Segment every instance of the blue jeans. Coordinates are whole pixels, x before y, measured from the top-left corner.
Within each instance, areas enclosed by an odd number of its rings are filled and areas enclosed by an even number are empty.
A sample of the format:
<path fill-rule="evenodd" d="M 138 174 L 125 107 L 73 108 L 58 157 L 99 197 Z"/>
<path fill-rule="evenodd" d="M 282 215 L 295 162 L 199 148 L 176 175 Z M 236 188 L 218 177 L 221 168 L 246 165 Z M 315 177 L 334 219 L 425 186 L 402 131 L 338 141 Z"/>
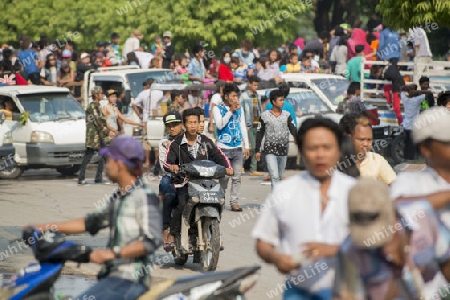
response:
<path fill-rule="evenodd" d="M 266 154 L 265 158 L 272 185 L 272 189 L 276 182 L 281 181 L 283 175 L 286 167 L 287 160 L 287 156 L 277 156 L 273 154 Z"/>
<path fill-rule="evenodd" d="M 84 299 L 107 300 L 133 300 L 137 299 L 148 290 L 144 285 L 116 277 L 109 276 L 101 279 L 93 286 L 89 289 L 78 296 L 74 299 Z"/>
<path fill-rule="evenodd" d="M 283 300 L 331 300 L 332 298 L 332 291 L 331 289 L 327 289 L 316 292 L 310 292 L 291 286 L 292 287 L 287 287 L 287 288 L 283 295 Z"/>
<path fill-rule="evenodd" d="M 239 197 L 241 185 L 241 176 L 243 164 L 243 151 L 241 147 L 237 148 L 228 149 L 222 148 L 221 150 L 224 154 L 229 160 L 235 174 L 231 177 L 232 183 L 231 182 L 230 198 L 230 205 L 238 204 Z M 220 183 L 222 188 L 226 191 L 230 177 L 226 175 L 224 178 L 220 179 Z"/>

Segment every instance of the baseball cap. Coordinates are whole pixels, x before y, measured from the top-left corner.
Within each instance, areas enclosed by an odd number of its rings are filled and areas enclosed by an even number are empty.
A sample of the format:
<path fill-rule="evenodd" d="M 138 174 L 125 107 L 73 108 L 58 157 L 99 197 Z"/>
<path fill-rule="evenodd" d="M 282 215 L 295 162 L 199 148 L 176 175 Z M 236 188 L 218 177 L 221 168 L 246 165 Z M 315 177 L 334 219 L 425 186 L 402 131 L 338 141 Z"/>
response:
<path fill-rule="evenodd" d="M 377 248 L 385 244 L 391 240 L 393 236 L 387 228 L 395 225 L 396 216 L 394 202 L 390 199 L 389 192 L 389 186 L 380 181 L 372 178 L 360 178 L 350 190 L 348 196 L 348 206 L 350 226 L 350 237 L 352 241 L 356 246 L 368 248 Z"/>
<path fill-rule="evenodd" d="M 89 54 L 85 53 L 82 53 L 80 57 L 82 59 L 87 58 L 85 57 L 89 57 Z"/>
<path fill-rule="evenodd" d="M 99 155 L 113 158 L 115 160 L 120 161 L 130 168 L 140 168 L 145 160 L 145 153 L 143 148 L 142 143 L 132 137 L 128 136 L 120 135 L 112 140 L 109 147 L 102 148 L 99 152 Z M 139 163 L 133 162 L 135 159 Z"/>
<path fill-rule="evenodd" d="M 61 57 L 64 58 L 71 58 L 72 56 L 72 54 L 70 50 L 66 49 L 64 50 L 63 51 Z"/>
<path fill-rule="evenodd" d="M 440 106 L 436 106 L 428 109 L 418 115 L 414 121 L 413 126 L 413 140 L 414 144 L 418 144 L 428 139 L 436 140 L 442 142 L 450 142 L 450 131 L 448 130 L 450 127 L 450 113 L 446 107 Z"/>
<path fill-rule="evenodd" d="M 110 96 L 114 94 L 118 95 L 118 92 L 116 91 L 117 90 L 111 89 L 107 91 L 107 96 Z"/>
<path fill-rule="evenodd" d="M 170 37 L 171 39 L 172 35 L 170 31 L 167 31 L 163 33 L 163 37 Z"/>
<path fill-rule="evenodd" d="M 176 123 L 180 123 L 182 122 L 182 118 L 180 113 L 176 111 L 170 111 L 172 112 L 168 112 L 163 118 L 164 125 L 165 124 Z"/>
<path fill-rule="evenodd" d="M 97 41 L 96 45 L 97 47 L 104 46 L 105 46 L 105 43 L 102 41 Z"/>

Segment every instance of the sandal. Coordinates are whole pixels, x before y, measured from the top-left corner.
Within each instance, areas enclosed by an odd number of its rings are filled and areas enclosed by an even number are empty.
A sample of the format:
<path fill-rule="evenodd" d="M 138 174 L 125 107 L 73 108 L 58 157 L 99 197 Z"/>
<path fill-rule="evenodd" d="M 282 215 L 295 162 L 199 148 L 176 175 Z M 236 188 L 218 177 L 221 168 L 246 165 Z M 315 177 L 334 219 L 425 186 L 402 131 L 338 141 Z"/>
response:
<path fill-rule="evenodd" d="M 166 252 L 171 252 L 175 247 L 175 243 L 173 242 L 165 242 L 163 247 Z"/>

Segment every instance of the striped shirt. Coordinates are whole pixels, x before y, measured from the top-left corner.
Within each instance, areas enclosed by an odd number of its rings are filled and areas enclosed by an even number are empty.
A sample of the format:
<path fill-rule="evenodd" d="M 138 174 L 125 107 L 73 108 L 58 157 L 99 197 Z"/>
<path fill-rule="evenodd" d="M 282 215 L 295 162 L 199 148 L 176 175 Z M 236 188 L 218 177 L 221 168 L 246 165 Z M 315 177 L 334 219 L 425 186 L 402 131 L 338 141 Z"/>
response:
<path fill-rule="evenodd" d="M 145 256 L 133 258 L 121 258 L 110 261 L 105 264 L 99 274 L 99 278 L 106 275 L 118 277 L 127 280 L 140 283 L 150 288 L 151 256 L 162 243 L 162 218 L 159 206 L 159 202 L 158 198 L 151 188 L 140 179 L 135 185 L 128 188 L 126 194 L 122 195 L 118 189 L 110 198 L 109 201 L 104 207 L 97 211 L 86 216 L 85 221 L 86 230 L 94 236 L 101 229 L 110 227 L 110 237 L 107 247 L 112 250 L 114 246 L 122 247 L 140 240 L 144 245 L 147 254 Z"/>

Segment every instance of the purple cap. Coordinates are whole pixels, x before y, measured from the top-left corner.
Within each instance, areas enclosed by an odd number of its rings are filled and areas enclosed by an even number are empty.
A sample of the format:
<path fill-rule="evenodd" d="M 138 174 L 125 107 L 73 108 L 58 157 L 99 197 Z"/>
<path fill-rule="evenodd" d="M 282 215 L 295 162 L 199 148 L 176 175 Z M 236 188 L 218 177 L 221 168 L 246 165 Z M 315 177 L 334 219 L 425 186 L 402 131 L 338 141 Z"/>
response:
<path fill-rule="evenodd" d="M 137 165 L 131 161 L 134 160 L 138 160 L 143 163 L 145 160 L 145 153 L 142 144 L 137 140 L 132 137 L 128 136 L 120 135 L 112 140 L 110 146 L 103 148 L 99 151 L 99 155 L 104 156 L 110 157 L 116 160 L 120 161 L 129 167 L 133 168 L 141 166 Z"/>

